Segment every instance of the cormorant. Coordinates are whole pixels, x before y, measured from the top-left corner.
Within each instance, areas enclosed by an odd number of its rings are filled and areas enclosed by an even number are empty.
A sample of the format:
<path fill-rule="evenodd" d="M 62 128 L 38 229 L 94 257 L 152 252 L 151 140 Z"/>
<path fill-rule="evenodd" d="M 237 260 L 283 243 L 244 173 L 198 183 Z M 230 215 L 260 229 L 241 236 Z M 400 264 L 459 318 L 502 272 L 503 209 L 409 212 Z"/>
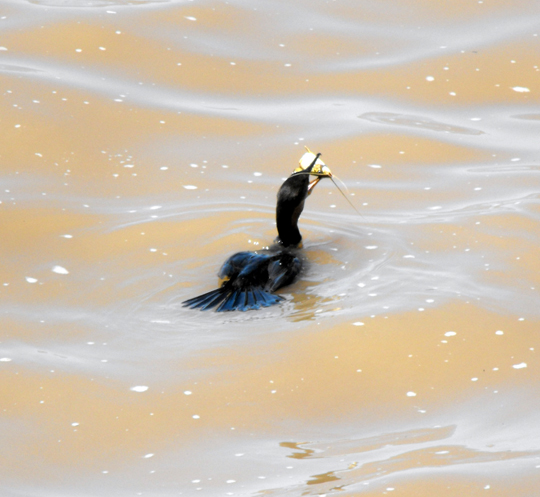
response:
<path fill-rule="evenodd" d="M 278 235 L 273 246 L 268 249 L 257 252 L 239 252 L 231 256 L 223 265 L 217 275 L 224 280 L 220 288 L 182 302 L 184 306 L 206 310 L 217 306 L 217 311 L 247 310 L 274 305 L 285 299 L 274 293 L 277 289 L 292 283 L 301 270 L 302 263 L 296 252 L 301 246 L 302 237 L 298 228 L 298 220 L 303 210 L 305 201 L 317 183 L 324 177 L 333 177 L 330 169 L 319 159 L 320 153 L 316 155 L 309 151 L 300 158 L 300 165 L 280 187 L 277 197 L 276 218 Z M 309 181 L 310 174 L 316 177 L 313 181 Z"/>

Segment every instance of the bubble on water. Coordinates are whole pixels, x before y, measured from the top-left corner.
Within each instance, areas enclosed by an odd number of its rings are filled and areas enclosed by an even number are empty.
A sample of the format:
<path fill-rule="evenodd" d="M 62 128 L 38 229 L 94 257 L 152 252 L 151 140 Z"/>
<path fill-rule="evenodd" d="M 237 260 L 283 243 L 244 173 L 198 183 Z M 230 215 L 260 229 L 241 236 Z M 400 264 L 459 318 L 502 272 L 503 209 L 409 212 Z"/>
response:
<path fill-rule="evenodd" d="M 28 283 L 32 283 L 32 284 L 37 282 L 38 280 L 35 278 L 31 277 L 27 277 L 25 278 Z"/>
<path fill-rule="evenodd" d="M 445 333 L 445 336 L 449 337 L 450 336 L 455 336 L 457 333 L 453 331 L 449 331 Z"/>
<path fill-rule="evenodd" d="M 524 362 L 521 363 L 517 364 L 516 364 L 512 366 L 515 369 L 520 369 L 528 367 L 526 366 L 528 365 Z"/>
<path fill-rule="evenodd" d="M 59 274 L 65 275 L 69 274 L 69 272 L 66 268 L 57 265 L 52 268 L 52 272 Z"/>
<path fill-rule="evenodd" d="M 197 186 L 191 185 L 183 185 L 183 188 L 187 190 L 196 190 L 197 188 Z"/>
<path fill-rule="evenodd" d="M 136 392 L 146 392 L 149 388 L 148 386 L 140 385 L 132 387 L 131 386 L 130 390 Z"/>
<path fill-rule="evenodd" d="M 405 394 L 409 397 L 414 397 L 418 394 L 414 393 L 416 392 L 410 391 Z"/>
<path fill-rule="evenodd" d="M 515 86 L 517 87 L 512 87 L 512 90 L 516 92 L 523 93 L 531 92 L 530 91 L 530 89 L 526 87 L 525 87 Z"/>

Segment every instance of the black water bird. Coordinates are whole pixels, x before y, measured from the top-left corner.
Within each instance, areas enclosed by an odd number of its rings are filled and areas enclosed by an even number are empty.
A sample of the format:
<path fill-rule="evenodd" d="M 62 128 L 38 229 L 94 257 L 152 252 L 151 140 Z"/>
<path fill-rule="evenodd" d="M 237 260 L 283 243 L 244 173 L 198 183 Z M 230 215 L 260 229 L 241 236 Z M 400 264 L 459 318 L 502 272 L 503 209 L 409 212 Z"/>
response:
<path fill-rule="evenodd" d="M 297 252 L 301 247 L 302 238 L 298 226 L 298 221 L 304 207 L 305 201 L 317 183 L 324 177 L 332 177 L 331 171 L 319 158 L 320 154 L 316 155 L 309 151 L 300 158 L 300 165 L 282 185 L 278 192 L 277 199 L 276 216 L 278 236 L 274 245 L 268 249 L 255 252 L 244 251 L 233 255 L 223 264 L 217 276 L 224 280 L 220 288 L 182 302 L 184 306 L 206 310 L 217 307 L 216 311 L 248 310 L 271 306 L 285 299 L 274 292 L 280 288 L 292 283 L 301 270 L 302 262 Z M 316 178 L 310 182 L 310 175 Z"/>

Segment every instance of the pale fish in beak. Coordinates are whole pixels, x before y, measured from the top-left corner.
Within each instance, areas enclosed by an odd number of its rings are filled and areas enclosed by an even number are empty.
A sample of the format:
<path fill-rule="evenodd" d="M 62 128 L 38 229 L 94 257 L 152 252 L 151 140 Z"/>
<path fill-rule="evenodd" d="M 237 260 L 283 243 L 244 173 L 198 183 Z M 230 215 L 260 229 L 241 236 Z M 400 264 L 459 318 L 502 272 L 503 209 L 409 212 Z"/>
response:
<path fill-rule="evenodd" d="M 325 163 L 306 147 L 307 152 L 302 156 L 299 162 L 299 167 L 295 169 L 294 173 L 298 173 L 307 170 L 313 163 L 313 165 L 309 171 L 309 174 L 316 176 L 315 179 L 310 182 L 308 188 L 308 195 L 310 194 L 318 182 L 324 177 L 328 177 L 332 178 L 332 174 L 330 169 Z"/>

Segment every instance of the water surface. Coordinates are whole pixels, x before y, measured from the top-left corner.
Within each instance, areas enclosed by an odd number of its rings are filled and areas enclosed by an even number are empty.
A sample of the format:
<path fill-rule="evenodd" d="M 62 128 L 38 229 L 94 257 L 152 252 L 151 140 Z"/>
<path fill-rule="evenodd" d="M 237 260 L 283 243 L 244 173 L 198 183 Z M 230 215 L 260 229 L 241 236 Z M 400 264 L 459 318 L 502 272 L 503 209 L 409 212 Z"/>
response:
<path fill-rule="evenodd" d="M 538 147 L 540 124 L 537 3 L 528 1 L 374 2 L 225 2 L 22 0 L 5 3 L 0 14 L 0 62 L 2 131 L 0 209 L 3 236 L 0 245 L 0 362 L 2 410 L 2 496 L 261 495 L 531 496 L 536 491 L 540 466 L 540 430 L 538 426 L 539 262 L 540 185 Z M 275 238 L 274 208 L 277 188 L 297 165 L 306 145 L 318 153 L 347 186 L 358 216 L 329 181 L 318 184 L 301 218 L 306 270 L 298 282 L 282 291 L 285 304 L 251 313 L 204 313 L 182 308 L 182 300 L 215 288 L 220 263 L 233 252 L 264 247 Z"/>

